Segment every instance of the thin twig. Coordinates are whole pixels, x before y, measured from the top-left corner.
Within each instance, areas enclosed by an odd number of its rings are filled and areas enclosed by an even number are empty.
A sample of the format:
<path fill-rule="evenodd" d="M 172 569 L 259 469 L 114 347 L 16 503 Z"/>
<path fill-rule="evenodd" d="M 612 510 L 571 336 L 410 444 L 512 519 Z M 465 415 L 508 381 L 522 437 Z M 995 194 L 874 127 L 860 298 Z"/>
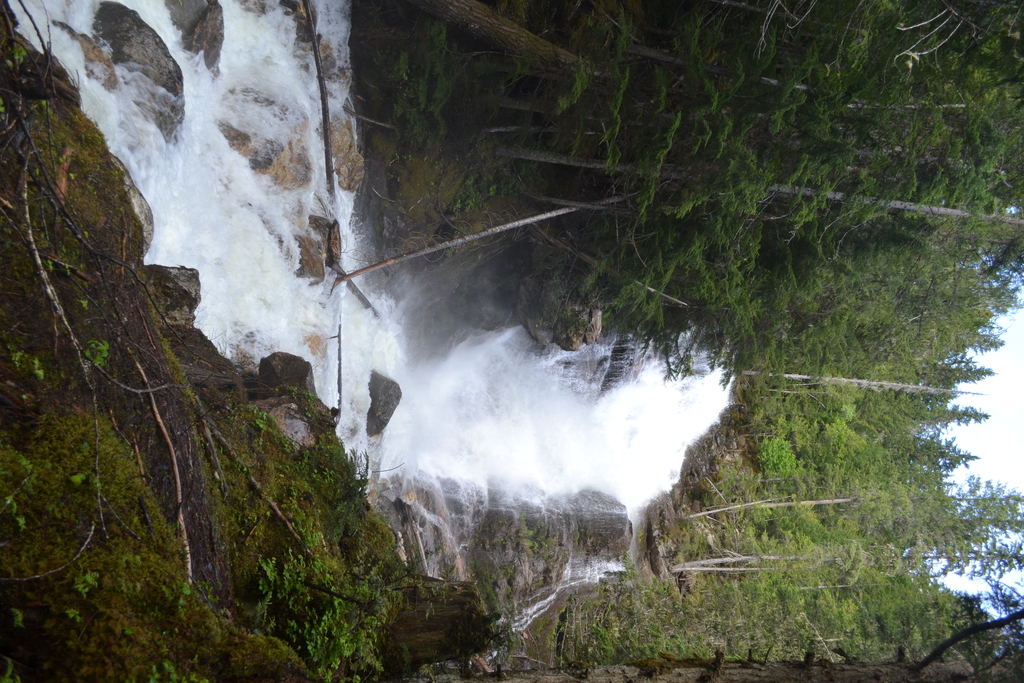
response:
<path fill-rule="evenodd" d="M 344 111 L 355 118 L 362 121 L 386 128 L 394 131 L 398 130 L 394 125 L 379 121 L 356 113 L 351 107 L 346 104 L 344 107 Z"/>
<path fill-rule="evenodd" d="M 82 554 L 90 543 L 95 529 L 95 522 L 91 525 L 86 539 L 73 558 L 63 565 L 57 568 L 34 576 L 19 578 L 6 578 L 0 577 L 0 583 L 13 583 L 26 582 L 40 579 L 61 571 L 65 569 L 76 561 Z"/>
<path fill-rule="evenodd" d="M 291 534 L 299 543 L 306 554 L 312 556 L 312 552 L 288 519 L 273 500 L 267 495 L 260 484 L 253 476 L 249 468 L 238 455 L 220 430 L 209 416 L 207 416 L 209 427 L 213 434 L 225 448 L 231 458 L 241 467 L 253 489 L 260 495 Z"/>
<path fill-rule="evenodd" d="M 169 451 L 175 487 L 177 520 L 182 537 L 182 542 L 185 550 L 186 572 L 189 583 L 192 582 L 191 554 L 189 541 L 183 513 L 183 501 L 180 475 L 175 448 L 159 411 L 154 394 L 149 392 L 148 396 L 152 412 Z M 149 386 L 148 379 L 139 361 L 133 357 L 136 366 L 140 373 L 145 384 Z"/>
<path fill-rule="evenodd" d="M 105 503 L 108 509 L 114 517 L 131 536 L 137 541 L 141 540 L 137 534 L 124 522 L 116 512 L 111 504 L 102 494 L 100 497 L 103 503 Z"/>

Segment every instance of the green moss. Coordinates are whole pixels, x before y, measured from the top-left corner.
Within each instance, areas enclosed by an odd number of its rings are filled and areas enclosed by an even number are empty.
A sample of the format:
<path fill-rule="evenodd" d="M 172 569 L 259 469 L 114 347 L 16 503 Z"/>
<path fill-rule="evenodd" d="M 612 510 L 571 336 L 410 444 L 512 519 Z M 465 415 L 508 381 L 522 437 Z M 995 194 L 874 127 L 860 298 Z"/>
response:
<path fill-rule="evenodd" d="M 399 605 L 400 596 L 397 589 L 405 572 L 394 551 L 394 538 L 384 522 L 368 508 L 365 497 L 365 479 L 358 476 L 354 464 L 333 433 L 333 419 L 317 398 L 297 391 L 293 396 L 318 437 L 316 445 L 298 449 L 278 428 L 274 419 L 254 406 L 241 405 L 217 419 L 243 462 L 231 461 L 224 463 L 232 498 L 223 507 L 227 540 L 231 543 L 239 622 L 254 631 L 276 636 L 288 643 L 316 673 L 326 677 L 341 671 L 371 674 L 379 669 L 379 635 Z M 273 501 L 292 524 L 308 554 L 269 507 L 268 499 Z M 248 483 L 249 474 L 262 486 L 260 495 Z"/>
<path fill-rule="evenodd" d="M 196 657 L 196 669 L 213 668 L 219 655 L 218 644 L 229 626 L 205 606 L 186 578 L 182 552 L 173 529 L 158 515 L 148 516 L 143 509 L 158 510 L 157 502 L 141 480 L 132 454 L 114 434 L 106 417 L 49 414 L 21 439 L 0 448 L 0 487 L 9 502 L 0 521 L 0 536 L 10 541 L 0 559 L 0 573 L 5 579 L 46 575 L 31 581 L 4 584 L 0 599 L 5 616 L 20 611 L 24 627 L 5 629 L 4 645 L 17 647 L 21 637 L 41 632 L 56 655 L 41 662 L 48 680 L 126 680 L 141 676 L 164 657 L 186 662 Z"/>

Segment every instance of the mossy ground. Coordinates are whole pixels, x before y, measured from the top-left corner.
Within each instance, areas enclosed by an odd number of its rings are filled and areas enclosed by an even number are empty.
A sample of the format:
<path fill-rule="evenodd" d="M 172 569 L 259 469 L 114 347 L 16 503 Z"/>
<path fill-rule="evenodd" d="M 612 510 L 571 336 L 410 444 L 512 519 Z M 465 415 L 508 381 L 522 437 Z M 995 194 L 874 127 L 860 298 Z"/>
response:
<path fill-rule="evenodd" d="M 247 404 L 241 391 L 189 384 L 184 367 L 201 361 L 213 346 L 199 334 L 167 327 L 146 294 L 141 268 L 143 233 L 124 186 L 123 168 L 110 157 L 102 136 L 78 109 L 64 73 L 57 67 L 49 84 L 34 66 L 38 60 L 19 38 L 2 39 L 0 73 L 4 95 L 0 132 L 0 383 L 0 658 L 12 663 L 11 677 L 25 681 L 154 681 L 343 679 L 379 671 L 379 637 L 398 608 L 406 570 L 394 554 L 394 536 L 365 503 L 364 480 L 334 434 L 332 417 L 314 396 L 295 394 L 318 438 L 315 446 L 298 449 L 266 414 Z M 212 462 L 203 423 L 214 425 L 225 439 L 212 444 L 222 465 L 223 483 Z M 289 531 L 280 516 L 289 520 L 301 542 Z"/>

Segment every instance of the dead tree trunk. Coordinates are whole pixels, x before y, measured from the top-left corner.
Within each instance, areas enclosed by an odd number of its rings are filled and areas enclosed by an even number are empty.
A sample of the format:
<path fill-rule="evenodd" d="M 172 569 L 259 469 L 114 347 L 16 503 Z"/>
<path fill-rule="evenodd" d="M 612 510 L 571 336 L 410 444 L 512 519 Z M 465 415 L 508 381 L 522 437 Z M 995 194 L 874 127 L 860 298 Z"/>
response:
<path fill-rule="evenodd" d="M 828 505 L 832 505 L 857 502 L 858 498 L 852 497 L 850 498 L 842 498 L 822 500 L 800 501 L 776 502 L 779 499 L 770 499 L 734 505 L 707 510 L 682 517 L 681 520 L 691 519 L 700 517 L 709 516 L 717 513 L 750 508 L 773 508 Z"/>
<path fill-rule="evenodd" d="M 338 277 L 335 281 L 334 286 L 358 276 L 378 269 L 397 264 L 410 259 L 453 248 L 507 231 L 580 210 L 578 207 L 567 207 L 501 225 L 470 235 L 445 242 L 420 250 L 396 256 L 351 272 L 346 275 Z M 602 205 L 622 201 L 622 197 L 615 197 L 596 203 Z"/>
<path fill-rule="evenodd" d="M 474 584 L 466 582 L 452 582 L 421 576 L 415 578 L 414 583 L 402 590 L 403 605 L 395 619 L 387 628 L 382 650 L 382 658 L 387 675 L 400 675 L 409 671 L 414 672 L 424 664 L 454 659 L 466 659 L 487 649 L 493 634 L 494 618 L 487 614 L 482 600 Z"/>
<path fill-rule="evenodd" d="M 846 384 L 877 391 L 885 390 L 885 389 L 910 393 L 923 393 L 935 395 L 980 395 L 973 392 L 966 392 L 958 390 L 893 382 L 865 380 L 854 378 L 830 377 L 814 377 L 807 375 L 785 373 L 772 376 L 780 376 L 787 379 L 810 381 L 821 384 Z M 757 371 L 744 371 L 744 376 L 755 376 L 761 373 Z"/>

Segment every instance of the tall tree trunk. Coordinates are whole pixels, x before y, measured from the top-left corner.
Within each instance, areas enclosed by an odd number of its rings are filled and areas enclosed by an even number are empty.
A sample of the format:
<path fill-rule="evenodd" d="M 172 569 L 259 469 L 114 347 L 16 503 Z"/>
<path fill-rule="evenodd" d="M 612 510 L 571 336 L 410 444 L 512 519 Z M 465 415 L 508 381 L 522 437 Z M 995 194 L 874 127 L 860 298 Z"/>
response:
<path fill-rule="evenodd" d="M 475 0 L 409 0 L 410 3 L 437 18 L 457 26 L 513 56 L 530 60 L 532 65 L 543 70 L 563 70 L 578 67 L 581 61 L 577 56 L 541 38 L 499 14 L 487 6 Z"/>
<path fill-rule="evenodd" d="M 858 498 L 853 497 L 849 498 L 842 498 L 822 500 L 774 502 L 779 499 L 771 499 L 740 504 L 707 510 L 689 515 L 679 518 L 683 520 L 697 518 L 723 512 L 741 509 L 756 508 L 773 508 L 828 505 L 832 505 L 857 502 Z"/>
<path fill-rule="evenodd" d="M 809 381 L 821 384 L 846 384 L 877 391 L 886 389 L 911 393 L 922 393 L 936 395 L 981 395 L 974 392 L 966 392 L 958 390 L 893 382 L 864 380 L 855 378 L 829 377 L 815 377 L 807 375 L 785 373 L 779 375 L 771 374 L 771 376 L 779 376 L 789 379 Z M 762 373 L 756 371 L 744 371 L 744 376 L 754 376 Z"/>
<path fill-rule="evenodd" d="M 927 205 L 898 200 L 887 200 L 871 197 L 851 196 L 841 192 L 829 192 L 824 194 L 829 201 L 850 202 L 878 205 L 890 210 L 907 211 L 940 217 L 963 218 L 976 218 L 989 222 L 1002 223 L 1020 226 L 1024 225 L 1024 219 L 1009 215 L 1001 215 L 979 214 L 960 209 L 956 209 L 943 206 Z M 816 196 L 819 192 L 812 189 L 786 185 L 774 185 L 768 188 L 771 193 L 810 197 Z"/>

